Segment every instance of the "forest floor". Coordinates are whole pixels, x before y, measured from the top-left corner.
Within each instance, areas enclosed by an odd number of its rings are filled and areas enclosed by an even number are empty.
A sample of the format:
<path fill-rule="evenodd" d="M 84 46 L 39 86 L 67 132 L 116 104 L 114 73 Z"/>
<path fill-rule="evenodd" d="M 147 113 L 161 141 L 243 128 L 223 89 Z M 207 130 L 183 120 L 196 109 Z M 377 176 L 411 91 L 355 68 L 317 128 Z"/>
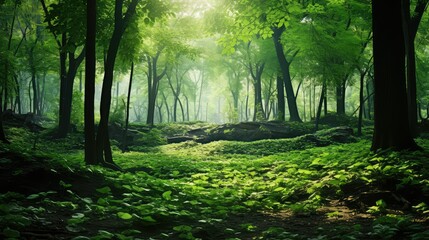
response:
<path fill-rule="evenodd" d="M 24 129 L 12 127 L 6 130 L 12 141 L 10 145 L 0 145 L 0 238 L 21 239 L 262 239 L 429 239 L 429 139 L 418 139 L 418 143 L 425 150 L 416 152 L 390 152 L 370 153 L 370 142 L 364 138 L 357 138 L 351 143 L 332 143 L 322 147 L 316 147 L 304 138 L 265 140 L 250 142 L 219 141 L 203 144 L 190 141 L 174 144 L 169 144 L 123 153 L 114 146 L 114 159 L 125 171 L 120 172 L 94 166 L 88 167 L 83 164 L 83 143 L 81 135 L 75 134 L 65 139 L 48 139 L 46 135 L 28 132 Z"/>

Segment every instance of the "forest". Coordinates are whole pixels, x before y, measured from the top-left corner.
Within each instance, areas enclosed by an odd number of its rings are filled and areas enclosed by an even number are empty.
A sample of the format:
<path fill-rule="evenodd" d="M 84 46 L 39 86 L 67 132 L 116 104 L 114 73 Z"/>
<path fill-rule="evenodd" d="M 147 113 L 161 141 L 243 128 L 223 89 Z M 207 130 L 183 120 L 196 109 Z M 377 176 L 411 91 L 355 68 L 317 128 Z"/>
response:
<path fill-rule="evenodd" d="M 130 239 L 230 239 L 316 240 L 335 239 L 429 239 L 429 21 L 428 0 L 79 0 L 0 0 L 0 239 L 70 239 L 75 240 Z"/>

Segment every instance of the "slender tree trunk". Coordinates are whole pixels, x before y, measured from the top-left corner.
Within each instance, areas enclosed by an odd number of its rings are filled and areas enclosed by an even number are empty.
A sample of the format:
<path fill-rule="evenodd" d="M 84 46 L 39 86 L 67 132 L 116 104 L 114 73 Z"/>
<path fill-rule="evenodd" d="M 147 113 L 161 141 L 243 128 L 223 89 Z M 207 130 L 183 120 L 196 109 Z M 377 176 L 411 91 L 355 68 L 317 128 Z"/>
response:
<path fill-rule="evenodd" d="M 325 87 L 323 102 L 324 110 L 324 116 L 327 116 L 328 112 L 328 108 L 327 97 L 327 87 Z"/>
<path fill-rule="evenodd" d="M 326 83 L 323 83 L 322 87 L 321 94 L 318 107 L 317 109 L 317 113 L 315 117 L 315 128 L 316 132 L 318 130 L 319 122 L 321 115 L 322 108 L 324 101 L 324 100 L 326 97 Z"/>
<path fill-rule="evenodd" d="M 418 136 L 418 131 L 417 126 L 418 122 L 417 103 L 416 71 L 415 54 L 415 39 L 420 22 L 424 12 L 425 11 L 429 1 L 427 0 L 418 0 L 416 4 L 415 9 L 412 17 L 410 11 L 410 0 L 402 0 L 402 21 L 404 32 L 405 45 L 406 63 L 407 94 L 408 99 L 409 122 L 411 134 L 414 137 Z"/>
<path fill-rule="evenodd" d="M 336 95 L 337 113 L 339 115 L 344 115 L 345 113 L 345 97 L 343 93 L 343 82 L 342 82 L 336 86 Z"/>
<path fill-rule="evenodd" d="M 29 105 L 28 103 L 29 108 L 29 112 L 33 112 L 32 109 L 32 102 L 33 104 L 31 93 L 31 86 L 32 82 L 30 79 L 28 86 L 28 93 Z"/>
<path fill-rule="evenodd" d="M 416 149 L 418 148 L 411 135 L 409 125 L 405 70 L 405 49 L 404 34 L 402 24 L 402 17 L 401 0 L 395 0 L 391 1 L 372 1 L 373 29 L 374 36 L 373 41 L 375 89 L 375 100 L 374 104 L 375 110 L 374 133 L 372 146 L 371 150 L 386 149 L 391 148 L 395 150 L 410 149 Z"/>
<path fill-rule="evenodd" d="M 84 109 L 84 124 L 85 146 L 85 164 L 92 165 L 97 163 L 96 158 L 95 130 L 94 117 L 95 117 L 94 110 L 95 85 L 96 69 L 96 23 L 96 19 L 97 11 L 96 0 L 87 0 L 87 20 L 86 43 L 86 47 L 85 74 L 85 86 Z"/>
<path fill-rule="evenodd" d="M 35 115 L 39 115 L 38 104 L 38 94 L 37 87 L 36 70 L 35 71 L 34 67 L 32 67 L 31 72 L 31 82 L 32 84 L 33 100 L 32 104 L 33 108 L 33 112 Z"/>
<path fill-rule="evenodd" d="M 134 72 L 134 62 L 132 62 L 131 65 L 131 69 L 129 82 L 127 98 L 126 110 L 125 127 L 124 135 L 123 144 L 124 145 L 123 152 L 127 149 L 128 145 L 128 141 L 127 136 L 129 124 L 130 103 L 131 96 L 132 84 Z M 161 118 L 162 120 L 162 116 L 160 116 Z"/>
<path fill-rule="evenodd" d="M 247 83 L 246 88 L 247 86 L 246 92 L 246 96 L 245 113 L 245 119 L 247 123 L 249 120 L 249 97 L 250 85 L 249 81 L 250 82 L 249 78 L 247 78 Z"/>
<path fill-rule="evenodd" d="M 366 84 L 366 93 L 368 97 L 367 104 L 368 119 L 372 120 L 371 110 L 372 112 L 372 103 L 370 95 L 371 95 L 370 90 L 370 81 L 368 80 Z"/>
<path fill-rule="evenodd" d="M 167 122 L 170 122 L 170 109 L 168 105 L 166 96 L 164 92 L 161 92 L 161 93 L 163 97 L 164 102 L 165 102 L 167 114 Z"/>
<path fill-rule="evenodd" d="M 47 76 L 46 70 L 43 74 L 41 90 L 40 95 L 40 108 L 39 106 L 40 111 L 40 115 L 43 115 L 45 111 L 45 97 L 46 81 L 46 74 Z"/>
<path fill-rule="evenodd" d="M 21 96 L 21 90 L 19 82 L 17 77 L 15 74 L 14 79 L 16 87 L 16 99 L 15 101 L 17 105 L 19 115 L 20 114 L 22 114 Z"/>
<path fill-rule="evenodd" d="M 196 115 L 196 119 L 197 121 L 200 114 L 201 108 L 202 92 L 203 88 L 204 74 L 204 70 L 201 74 L 200 78 L 201 78 L 200 88 L 199 97 L 197 110 Z"/>
<path fill-rule="evenodd" d="M 283 80 L 280 74 L 278 74 L 277 77 L 277 100 L 278 104 L 277 119 L 281 121 L 285 121 L 285 104 L 284 87 Z"/>
<path fill-rule="evenodd" d="M 358 128 L 357 133 L 359 136 L 362 135 L 362 121 L 364 106 L 364 83 L 366 72 L 361 70 L 360 73 L 360 80 L 359 99 L 359 103 L 360 103 L 358 119 Z"/>
<path fill-rule="evenodd" d="M 304 122 L 308 121 L 307 120 L 306 105 L 305 89 L 303 86 L 302 91 L 302 98 L 304 110 L 303 108 L 304 112 L 303 113 L 304 115 Z"/>
<path fill-rule="evenodd" d="M 185 95 L 184 95 L 186 103 L 186 121 L 190 122 L 188 121 L 190 121 L 189 116 L 190 116 L 189 109 L 190 111 L 189 106 L 189 100 L 187 96 Z"/>
<path fill-rule="evenodd" d="M 1 106 L 0 108 L 0 141 L 2 141 L 2 142 L 7 144 L 11 143 L 7 140 L 5 133 L 3 123 L 3 113 Z M 3 90 L 1 90 L 0 93 L 0 107 L 1 105 L 2 107 L 3 91 Z"/>

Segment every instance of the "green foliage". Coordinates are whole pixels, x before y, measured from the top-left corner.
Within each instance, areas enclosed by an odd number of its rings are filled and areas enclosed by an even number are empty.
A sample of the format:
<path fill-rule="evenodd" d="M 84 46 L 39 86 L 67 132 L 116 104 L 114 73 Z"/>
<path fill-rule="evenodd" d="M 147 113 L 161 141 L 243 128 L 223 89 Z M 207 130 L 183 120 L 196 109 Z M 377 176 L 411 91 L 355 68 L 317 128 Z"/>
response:
<path fill-rule="evenodd" d="M 231 226 L 230 218 L 242 219 L 253 214 L 284 212 L 303 219 L 320 216 L 318 210 L 332 199 L 343 199 L 349 196 L 350 192 L 385 187 L 393 188 L 389 179 L 396 179 L 393 189 L 421 189 L 423 196 L 429 195 L 427 152 L 396 152 L 370 153 L 368 141 L 322 147 L 316 147 L 303 137 L 292 140 L 266 140 L 247 143 L 221 141 L 205 144 L 189 142 L 159 146 L 155 151 L 119 153 L 114 151 L 115 161 L 124 169 L 122 173 L 95 166 L 83 167 L 81 152 L 58 152 L 63 146 L 47 142 L 43 147 L 57 152 L 50 166 L 63 177 L 58 183 L 59 191 L 38 191 L 26 195 L 10 193 L 0 195 L 0 225 L 19 232 L 24 228 L 33 224 L 35 219 L 41 219 L 47 216 L 51 210 L 68 213 L 64 226 L 76 236 L 97 239 L 127 239 L 148 237 L 146 229 L 161 229 L 149 236 L 155 238 L 188 239 L 198 238 L 204 231 L 208 234 L 222 233 L 222 239 L 240 237 L 244 234 L 251 234 L 256 239 L 363 239 L 367 237 L 396 239 L 399 235 L 417 239 L 424 239 L 428 232 L 410 217 L 386 215 L 391 206 L 386 200 L 375 203 L 379 216 L 371 226 L 347 225 L 323 226 L 311 235 L 288 228 L 268 228 L 249 217 Z M 428 204 L 425 200 L 415 203 L 414 209 L 424 215 Z M 115 223 L 114 230 L 88 227 L 111 221 Z M 331 211 L 325 215 L 333 221 L 341 218 L 341 211 Z M 24 138 L 19 149 L 31 149 Z M 429 148 L 428 140 L 420 140 L 419 144 Z M 355 189 L 347 189 L 354 184 L 360 186 Z M 13 162 L 4 161 L 2 167 Z M 90 188 L 85 190 L 80 189 L 83 185 Z"/>

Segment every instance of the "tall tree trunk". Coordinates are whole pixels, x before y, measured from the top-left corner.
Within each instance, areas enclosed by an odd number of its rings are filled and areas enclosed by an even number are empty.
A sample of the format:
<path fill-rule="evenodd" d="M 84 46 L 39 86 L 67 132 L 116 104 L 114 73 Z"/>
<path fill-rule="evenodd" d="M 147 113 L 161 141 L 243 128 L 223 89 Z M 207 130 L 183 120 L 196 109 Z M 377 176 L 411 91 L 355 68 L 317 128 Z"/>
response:
<path fill-rule="evenodd" d="M 412 17 L 410 11 L 410 0 L 402 0 L 402 20 L 404 31 L 406 61 L 407 95 L 408 99 L 408 110 L 410 130 L 413 137 L 416 137 L 418 134 L 417 124 L 418 124 L 417 101 L 416 73 L 415 52 L 415 39 L 420 22 L 424 12 L 428 4 L 429 0 L 418 0 L 417 2 Z"/>
<path fill-rule="evenodd" d="M 60 113 L 58 134 L 57 136 L 61 138 L 66 137 L 70 130 L 73 93 L 74 80 L 77 74 L 77 71 L 84 58 L 86 50 L 84 48 L 76 59 L 74 52 L 69 52 L 68 54 L 69 64 L 67 73 L 63 83 L 60 84 L 64 89 L 61 90 L 62 95 L 61 98 L 63 102 L 62 104 L 60 102 L 60 107 L 62 106 L 62 109 L 60 109 Z"/>
<path fill-rule="evenodd" d="M 32 50 L 30 54 L 31 70 L 31 80 L 33 97 L 32 102 L 33 113 L 36 115 L 40 114 L 39 113 L 38 104 L 39 99 L 38 101 L 37 81 L 36 76 L 36 71 L 34 63 L 33 55 Z"/>
<path fill-rule="evenodd" d="M 17 106 L 18 110 L 18 114 L 22 114 L 21 96 L 21 90 L 19 82 L 17 77 L 15 74 L 14 79 L 16 87 L 16 98 L 15 102 Z"/>
<path fill-rule="evenodd" d="M 302 89 L 303 101 L 303 108 L 304 122 L 306 122 L 306 94 L 304 86 Z"/>
<path fill-rule="evenodd" d="M 336 113 L 339 115 L 344 115 L 345 113 L 345 91 L 342 89 L 345 89 L 345 85 L 343 81 L 340 82 L 342 83 L 337 84 L 336 89 Z"/>
<path fill-rule="evenodd" d="M 199 94 L 198 105 L 195 117 L 195 118 L 197 121 L 200 114 L 201 108 L 202 93 L 204 80 L 204 71 L 202 71 L 201 73 L 200 80 L 201 78 L 200 85 L 200 89 Z M 201 117 L 202 119 L 202 116 Z"/>
<path fill-rule="evenodd" d="M 96 0 L 87 0 L 87 20 L 86 43 L 86 47 L 85 74 L 85 86 L 84 109 L 84 124 L 85 146 L 85 163 L 89 165 L 97 164 L 96 157 L 95 141 L 94 106 L 95 88 L 96 66 L 96 19 L 97 11 Z"/>
<path fill-rule="evenodd" d="M 325 86 L 324 94 L 323 103 L 324 109 L 323 107 L 324 111 L 324 116 L 327 116 L 328 112 L 328 104 L 327 99 L 328 99 L 327 95 L 328 95 L 327 87 Z"/>
<path fill-rule="evenodd" d="M 277 97 L 278 107 L 277 116 L 277 120 L 284 121 L 285 121 L 285 104 L 284 87 L 283 80 L 280 74 L 278 74 L 277 77 Z"/>
<path fill-rule="evenodd" d="M 131 95 L 132 85 L 134 70 L 134 62 L 132 62 L 131 65 L 131 69 L 129 82 L 127 98 L 126 113 L 125 123 L 125 127 L 123 143 L 124 146 L 123 151 L 127 149 L 128 145 L 127 147 L 127 136 L 129 124 L 129 119 L 130 105 L 130 101 Z M 161 121 L 162 121 L 162 117 L 160 116 L 161 117 Z"/>
<path fill-rule="evenodd" d="M 372 99 L 370 91 L 370 84 L 373 82 L 370 80 L 368 80 L 366 84 L 366 93 L 368 97 L 367 103 L 368 119 L 372 120 L 372 113 L 371 115 L 372 107 Z"/>
<path fill-rule="evenodd" d="M 323 106 L 324 100 L 326 97 L 326 83 L 324 82 L 322 86 L 321 94 L 318 106 L 317 111 L 315 118 L 315 131 L 317 131 L 318 130 L 319 122 L 321 115 L 322 108 Z"/>
<path fill-rule="evenodd" d="M 166 67 L 164 67 L 164 69 L 162 73 L 158 75 L 157 70 L 157 65 L 159 57 L 161 53 L 159 50 L 156 55 L 157 56 L 152 57 L 148 57 L 148 65 L 151 70 L 150 71 L 148 83 L 148 105 L 147 124 L 149 125 L 153 125 L 154 123 L 155 109 L 157 94 L 158 94 L 159 84 L 160 80 L 166 75 Z"/>
<path fill-rule="evenodd" d="M 254 89 L 255 93 L 254 102 L 255 100 L 254 107 L 254 112 L 253 121 L 261 120 L 265 120 L 265 115 L 263 107 L 262 99 L 262 95 L 261 76 L 256 76 L 258 77 L 254 78 Z"/>
<path fill-rule="evenodd" d="M 371 149 L 375 151 L 379 149 L 386 149 L 391 148 L 395 150 L 410 149 L 416 149 L 418 148 L 411 135 L 409 125 L 405 70 L 405 48 L 404 35 L 402 23 L 402 17 L 401 0 L 395 0 L 391 1 L 372 1 L 373 30 L 374 36 L 373 40 L 375 88 L 374 109 L 375 115 L 373 140 Z"/>
<path fill-rule="evenodd" d="M 303 122 L 300 118 L 297 105 L 294 91 L 290 74 L 290 62 L 288 62 L 284 53 L 283 46 L 281 42 L 281 37 L 285 29 L 284 27 L 280 28 L 273 28 L 274 33 L 273 35 L 273 39 L 277 56 L 280 66 L 282 73 L 285 86 L 287 100 L 290 117 L 290 121 Z M 299 52 L 295 52 L 294 56 L 295 55 Z"/>
<path fill-rule="evenodd" d="M 10 143 L 7 139 L 5 133 L 3 123 L 3 112 L 1 107 L 0 107 L 0 142 L 1 140 L 4 144 L 5 143 L 9 144 Z M 0 91 L 0 106 L 1 106 L 2 106 L 3 93 L 3 89 L 1 90 Z"/>
<path fill-rule="evenodd" d="M 167 122 L 170 122 L 170 109 L 167 102 L 167 98 L 164 92 L 161 92 L 161 93 L 163 97 L 164 102 L 166 106 L 167 116 Z"/>
<path fill-rule="evenodd" d="M 185 95 L 184 95 L 186 103 L 186 121 L 190 122 L 188 121 L 190 121 L 189 116 L 190 116 L 189 101 L 188 97 Z"/>
<path fill-rule="evenodd" d="M 362 122 L 364 107 L 364 82 L 367 71 L 364 71 L 360 70 L 360 80 L 359 99 L 359 107 L 358 124 L 358 128 L 357 133 L 359 136 L 362 135 Z"/>

